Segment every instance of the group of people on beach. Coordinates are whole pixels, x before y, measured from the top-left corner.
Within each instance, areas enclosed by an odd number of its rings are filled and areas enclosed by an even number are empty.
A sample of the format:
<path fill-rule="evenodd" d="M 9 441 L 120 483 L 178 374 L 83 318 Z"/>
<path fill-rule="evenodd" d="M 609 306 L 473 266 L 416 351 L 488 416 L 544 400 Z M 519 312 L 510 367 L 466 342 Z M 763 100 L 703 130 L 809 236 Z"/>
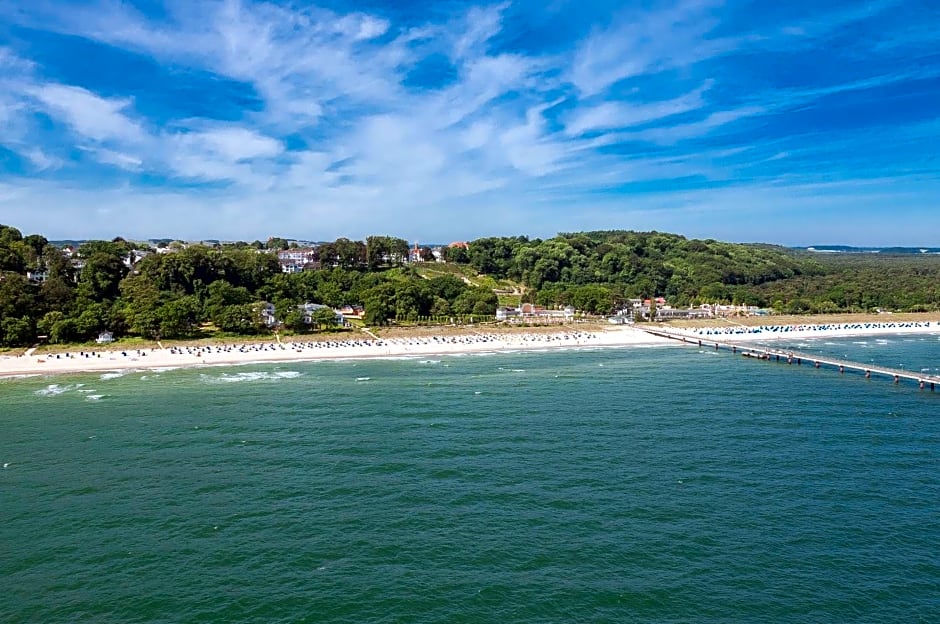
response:
<path fill-rule="evenodd" d="M 166 354 L 202 358 L 211 356 L 263 354 L 281 352 L 304 353 L 308 351 L 364 350 L 385 347 L 391 350 L 406 350 L 410 347 L 440 346 L 448 349 L 461 346 L 495 344 L 576 344 L 597 336 L 593 333 L 574 331 L 553 333 L 522 333 L 500 334 L 477 333 L 468 335 L 395 338 L 272 342 L 250 343 L 226 343 L 199 345 L 176 345 L 165 348 L 161 351 Z M 76 354 L 68 352 L 46 356 L 52 359 L 87 358 L 101 358 L 103 352 L 106 358 L 113 359 L 117 355 L 134 360 L 147 355 L 148 349 L 139 349 L 135 351 L 82 351 Z"/>
<path fill-rule="evenodd" d="M 46 357 L 53 359 L 59 360 L 63 359 L 74 359 L 83 358 L 87 359 L 94 358 L 101 358 L 102 352 L 94 351 L 80 351 L 76 354 L 69 352 L 52 354 Z M 119 351 L 105 351 L 105 355 L 112 357 L 119 354 L 124 358 L 138 356 L 142 357 L 147 355 L 147 349 L 139 350 L 129 352 L 125 350 Z"/>
<path fill-rule="evenodd" d="M 770 325 L 697 328 L 691 329 L 691 333 L 698 335 L 713 335 L 774 334 L 811 331 L 818 332 L 858 332 L 902 330 L 940 328 L 940 323 L 923 322 L 854 323 L 826 324 Z"/>

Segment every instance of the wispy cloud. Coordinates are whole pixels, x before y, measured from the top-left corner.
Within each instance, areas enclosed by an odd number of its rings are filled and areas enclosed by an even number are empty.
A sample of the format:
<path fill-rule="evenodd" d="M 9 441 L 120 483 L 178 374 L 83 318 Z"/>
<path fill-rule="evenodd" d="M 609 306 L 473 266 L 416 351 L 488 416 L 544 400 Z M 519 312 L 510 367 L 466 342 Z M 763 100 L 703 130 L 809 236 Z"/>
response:
<path fill-rule="evenodd" d="M 0 144 L 20 159 L 1 172 L 0 217 L 9 221 L 32 218 L 19 208 L 24 196 L 53 211 L 38 189 L 75 208 L 74 216 L 43 221 L 66 228 L 124 225 L 132 236 L 170 225 L 183 233 L 262 237 L 277 223 L 307 237 L 362 236 L 374 229 L 445 239 L 497 230 L 543 234 L 583 227 L 620 227 L 646 223 L 668 230 L 668 214 L 684 214 L 695 204 L 705 213 L 771 192 L 783 216 L 787 190 L 854 176 L 838 159 L 869 175 L 891 170 L 897 188 L 916 171 L 925 174 L 923 144 L 898 138 L 906 126 L 931 120 L 929 90 L 919 101 L 904 87 L 938 77 L 937 63 L 925 63 L 939 39 L 906 19 L 904 0 L 818 9 L 807 4 L 777 5 L 768 11 L 711 0 L 672 0 L 626 5 L 614 15 L 575 3 L 562 4 L 530 21 L 520 19 L 528 9 L 509 3 L 471 5 L 427 20 L 395 11 L 398 5 L 369 12 L 332 3 L 333 8 L 246 0 L 167 1 L 157 13 L 146 3 L 109 0 L 86 2 L 0 0 L 0 22 L 46 33 L 46 46 L 99 45 L 102 58 L 95 67 L 14 39 L 0 50 Z M 873 128 L 883 128 L 871 94 L 893 89 L 911 110 L 909 122 L 894 117 L 881 141 L 896 150 L 871 155 L 871 166 L 858 167 Z M 143 86 L 121 77 L 117 54 L 160 68 L 152 85 Z M 216 106 L 212 80 L 234 84 L 258 99 L 250 105 L 226 94 L 224 110 Z M 806 112 L 825 112 L 836 97 L 852 127 L 824 127 Z M 190 75 L 211 77 L 187 90 L 200 106 L 159 96 L 166 86 L 186 87 Z M 850 72 L 821 73 L 813 69 L 831 55 L 855 60 Z M 886 25 L 875 37 L 846 37 L 847 32 L 869 32 L 876 22 Z M 918 181 L 918 202 L 932 183 Z M 838 209 L 842 204 L 817 202 L 821 209 Z"/>
<path fill-rule="evenodd" d="M 624 79 L 692 64 L 733 49 L 736 44 L 734 39 L 708 36 L 719 22 L 713 12 L 723 3 L 719 0 L 683 0 L 651 12 L 638 7 L 620 14 L 610 26 L 595 30 L 578 47 L 570 72 L 570 78 L 584 97 L 600 93 L 612 85 Z"/>
<path fill-rule="evenodd" d="M 704 85 L 679 97 L 663 101 L 632 103 L 624 101 L 610 101 L 591 106 L 580 107 L 571 114 L 565 129 L 569 135 L 576 135 L 595 130 L 614 130 L 642 124 L 700 109 L 705 105 L 703 95 L 714 81 L 708 80 Z"/>
<path fill-rule="evenodd" d="M 130 119 L 126 114 L 126 110 L 131 107 L 131 99 L 106 99 L 79 87 L 47 83 L 42 85 L 27 88 L 26 93 L 35 98 L 49 115 L 63 120 L 71 129 L 82 137 L 98 141 L 116 140 L 130 142 L 139 142 L 144 134 L 139 124 Z"/>

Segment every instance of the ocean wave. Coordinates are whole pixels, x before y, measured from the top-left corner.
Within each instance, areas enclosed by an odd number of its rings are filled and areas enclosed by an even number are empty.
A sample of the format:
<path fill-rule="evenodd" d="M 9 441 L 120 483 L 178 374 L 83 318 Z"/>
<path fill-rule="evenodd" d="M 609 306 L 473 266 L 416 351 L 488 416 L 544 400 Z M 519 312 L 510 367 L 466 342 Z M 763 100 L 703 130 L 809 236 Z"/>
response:
<path fill-rule="evenodd" d="M 45 388 L 35 391 L 34 395 L 41 396 L 57 396 L 81 388 L 85 384 L 78 383 L 76 384 L 70 384 L 66 385 L 56 384 L 48 384 Z"/>
<path fill-rule="evenodd" d="M 107 380 L 119 378 L 124 376 L 127 372 L 111 372 L 100 375 L 100 380 Z"/>
<path fill-rule="evenodd" d="M 232 374 L 223 373 L 217 376 L 202 374 L 199 376 L 204 382 L 213 384 L 228 383 L 234 383 L 260 381 L 279 381 L 285 379 L 294 379 L 302 374 L 298 371 L 284 371 L 272 372 L 256 371 L 254 372 L 243 372 Z"/>

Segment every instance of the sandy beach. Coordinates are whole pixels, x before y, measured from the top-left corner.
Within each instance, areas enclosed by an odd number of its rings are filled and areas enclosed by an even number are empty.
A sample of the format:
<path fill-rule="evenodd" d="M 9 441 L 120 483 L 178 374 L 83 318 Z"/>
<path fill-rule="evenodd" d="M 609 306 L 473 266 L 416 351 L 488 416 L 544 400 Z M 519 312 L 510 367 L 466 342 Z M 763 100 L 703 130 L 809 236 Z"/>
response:
<path fill-rule="evenodd" d="M 131 370 L 136 369 L 148 370 L 203 366 L 235 365 L 260 362 L 312 361 L 330 359 L 375 358 L 393 358 L 542 349 L 639 346 L 671 343 L 668 339 L 659 338 L 633 328 L 626 327 L 587 331 L 558 329 L 554 331 L 475 332 L 466 334 L 379 338 L 373 339 L 367 336 L 334 340 L 313 340 L 269 341 L 249 343 L 186 345 L 136 349 L 94 349 L 13 356 L 0 356 L 0 377 Z"/>
<path fill-rule="evenodd" d="M 91 347 L 69 351 L 0 356 L 0 377 L 136 370 L 154 370 L 190 367 L 357 358 L 399 358 L 493 352 L 574 348 L 609 348 L 664 345 L 676 345 L 675 341 L 651 335 L 632 325 L 576 330 L 568 328 L 432 334 L 402 335 L 373 338 L 364 334 L 358 337 L 329 340 L 304 340 L 300 338 L 284 341 L 176 345 L 163 347 L 124 349 L 95 349 Z M 730 325 L 698 327 L 667 327 L 671 332 L 706 341 L 710 339 L 728 342 L 752 342 L 906 334 L 940 334 L 940 321 L 899 321 L 895 322 L 859 322 L 780 325 Z"/>

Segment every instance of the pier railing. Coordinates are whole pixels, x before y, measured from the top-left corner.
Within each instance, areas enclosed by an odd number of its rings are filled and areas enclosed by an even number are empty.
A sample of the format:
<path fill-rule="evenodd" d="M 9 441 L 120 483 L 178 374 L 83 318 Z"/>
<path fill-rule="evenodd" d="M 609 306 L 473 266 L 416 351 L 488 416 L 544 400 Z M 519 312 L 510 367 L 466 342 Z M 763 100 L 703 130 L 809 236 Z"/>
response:
<path fill-rule="evenodd" d="M 650 328 L 637 325 L 637 328 L 650 334 L 705 348 L 723 349 L 735 353 L 740 353 L 743 357 L 764 360 L 784 361 L 792 365 L 802 365 L 806 363 L 819 369 L 824 366 L 836 369 L 842 374 L 848 371 L 861 373 L 867 378 L 877 375 L 888 377 L 897 385 L 902 380 L 914 381 L 921 390 L 929 389 L 933 392 L 940 383 L 940 376 L 930 375 L 895 368 L 869 364 L 803 352 L 788 348 L 783 348 L 750 342 L 741 342 L 714 340 L 710 338 L 702 338 L 660 328 Z"/>

